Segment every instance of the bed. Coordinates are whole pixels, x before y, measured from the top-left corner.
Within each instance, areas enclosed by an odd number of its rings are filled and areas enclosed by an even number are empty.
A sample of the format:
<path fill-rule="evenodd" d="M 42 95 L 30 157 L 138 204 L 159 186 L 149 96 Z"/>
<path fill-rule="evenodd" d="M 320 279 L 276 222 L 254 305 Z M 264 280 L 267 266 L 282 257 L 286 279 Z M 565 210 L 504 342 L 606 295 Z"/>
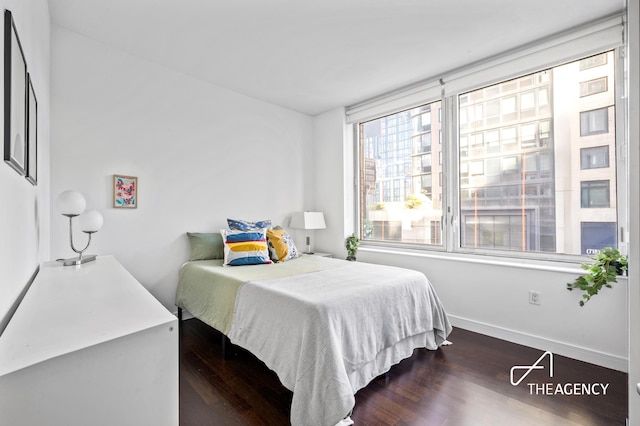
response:
<path fill-rule="evenodd" d="M 451 328 L 445 310 L 424 274 L 407 269 L 302 254 L 285 262 L 234 267 L 223 266 L 224 260 L 219 258 L 192 260 L 181 266 L 175 304 L 226 335 L 231 342 L 250 351 L 276 373 L 284 386 L 293 392 L 290 421 L 294 425 L 335 425 L 348 417 L 355 404 L 354 394 L 376 377 L 388 371 L 391 366 L 412 355 L 414 348 L 436 349 L 445 342 Z"/>

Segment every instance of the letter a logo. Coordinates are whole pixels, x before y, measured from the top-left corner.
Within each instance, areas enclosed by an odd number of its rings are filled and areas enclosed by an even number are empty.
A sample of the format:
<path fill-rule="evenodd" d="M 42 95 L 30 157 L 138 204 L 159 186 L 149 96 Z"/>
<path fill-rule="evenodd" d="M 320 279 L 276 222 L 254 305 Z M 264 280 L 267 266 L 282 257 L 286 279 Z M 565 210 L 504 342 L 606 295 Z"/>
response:
<path fill-rule="evenodd" d="M 553 355 L 550 351 L 545 351 L 540 357 L 533 365 L 527 366 L 513 366 L 510 371 L 510 380 L 512 385 L 515 386 L 519 385 L 534 369 L 543 369 L 546 367 L 538 364 L 542 361 L 547 354 L 549 358 L 549 377 L 552 378 L 553 376 Z M 526 370 L 522 376 L 516 381 L 514 381 L 514 372 L 517 370 Z"/>

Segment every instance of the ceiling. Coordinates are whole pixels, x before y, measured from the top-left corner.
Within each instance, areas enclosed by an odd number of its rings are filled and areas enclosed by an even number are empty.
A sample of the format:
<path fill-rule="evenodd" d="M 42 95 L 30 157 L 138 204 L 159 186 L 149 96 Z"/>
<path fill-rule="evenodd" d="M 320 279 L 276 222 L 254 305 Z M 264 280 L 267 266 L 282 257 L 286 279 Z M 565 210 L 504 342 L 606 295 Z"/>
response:
<path fill-rule="evenodd" d="M 340 106 L 350 105 L 517 47 L 547 36 L 624 10 L 626 0 L 546 0 L 524 1 L 502 0 L 150 0 L 48 0 L 53 24 L 81 34 L 97 41 L 185 74 L 267 102 L 313 116 Z"/>

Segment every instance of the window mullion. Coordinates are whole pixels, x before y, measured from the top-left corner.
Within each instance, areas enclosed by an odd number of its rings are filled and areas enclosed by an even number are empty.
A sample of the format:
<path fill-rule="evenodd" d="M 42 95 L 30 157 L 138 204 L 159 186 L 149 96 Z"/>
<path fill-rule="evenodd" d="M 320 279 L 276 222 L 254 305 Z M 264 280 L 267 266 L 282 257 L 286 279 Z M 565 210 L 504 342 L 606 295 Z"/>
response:
<path fill-rule="evenodd" d="M 459 247 L 459 200 L 458 145 L 459 141 L 457 129 L 458 117 L 457 96 L 443 96 L 443 109 L 446 113 L 444 119 L 445 123 L 443 135 L 443 143 L 446 145 L 444 162 L 447 166 L 445 172 L 445 176 L 443 185 L 447 186 L 442 190 L 446 195 L 446 205 L 444 213 L 443 211 L 446 237 L 446 251 L 451 252 L 456 251 Z"/>
<path fill-rule="evenodd" d="M 617 178 L 617 196 L 618 230 L 617 234 L 620 251 L 625 255 L 627 252 L 629 227 L 627 214 L 628 208 L 628 165 L 628 146 L 627 141 L 628 117 L 628 102 L 623 102 L 627 95 L 627 86 L 628 82 L 625 77 L 626 69 L 624 47 L 620 47 L 615 50 L 615 94 L 616 104 L 615 109 L 616 125 L 616 148 Z"/>

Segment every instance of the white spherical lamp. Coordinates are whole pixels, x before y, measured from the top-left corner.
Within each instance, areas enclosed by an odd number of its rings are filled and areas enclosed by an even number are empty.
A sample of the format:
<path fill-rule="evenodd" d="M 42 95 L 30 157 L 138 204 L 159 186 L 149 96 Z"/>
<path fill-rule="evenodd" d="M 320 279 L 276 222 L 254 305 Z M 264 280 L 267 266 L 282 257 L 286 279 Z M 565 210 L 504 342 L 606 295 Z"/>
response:
<path fill-rule="evenodd" d="M 86 206 L 86 201 L 84 197 L 80 192 L 72 190 L 68 190 L 63 192 L 58 196 L 56 200 L 56 204 L 57 208 L 62 215 L 70 217 L 77 216 L 81 214 L 85 210 Z"/>
<path fill-rule="evenodd" d="M 79 223 L 81 231 L 88 233 L 93 233 L 98 231 L 102 227 L 103 223 L 103 217 L 98 211 L 94 210 L 89 210 L 81 214 L 79 218 Z"/>

